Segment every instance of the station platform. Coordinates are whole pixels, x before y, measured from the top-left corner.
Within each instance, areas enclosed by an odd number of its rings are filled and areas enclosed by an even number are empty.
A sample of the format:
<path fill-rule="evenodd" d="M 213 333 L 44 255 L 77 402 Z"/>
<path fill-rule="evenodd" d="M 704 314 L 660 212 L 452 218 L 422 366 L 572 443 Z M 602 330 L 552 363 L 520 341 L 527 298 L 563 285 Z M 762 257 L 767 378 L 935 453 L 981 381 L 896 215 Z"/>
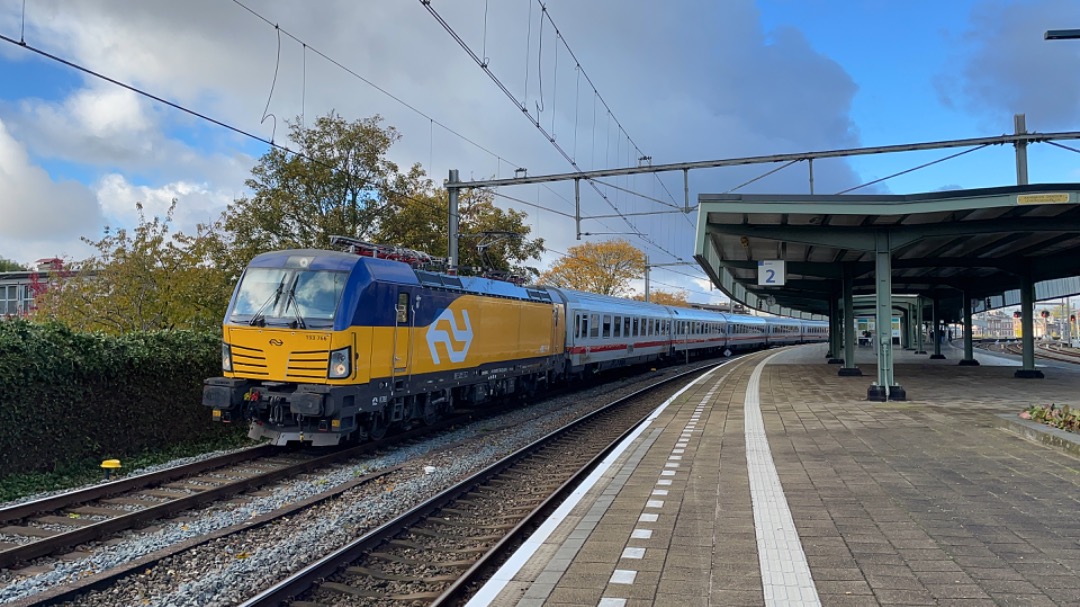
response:
<path fill-rule="evenodd" d="M 627 440 L 486 584 L 469 604 L 504 607 L 575 606 L 908 605 L 1080 605 L 1080 460 L 1065 451 L 1020 437 L 1006 428 L 1022 408 L 1037 403 L 1077 404 L 1080 399 L 1080 370 L 1054 369 L 1043 379 L 1014 379 L 1016 360 L 979 353 L 980 366 L 957 367 L 960 351 L 947 349 L 944 362 L 896 349 L 895 378 L 910 394 L 907 402 L 866 402 L 866 388 L 875 376 L 871 353 L 856 359 L 864 377 L 838 377 L 836 365 L 826 365 L 824 344 L 760 352 L 732 361 L 699 380 L 662 407 L 639 433 Z"/>

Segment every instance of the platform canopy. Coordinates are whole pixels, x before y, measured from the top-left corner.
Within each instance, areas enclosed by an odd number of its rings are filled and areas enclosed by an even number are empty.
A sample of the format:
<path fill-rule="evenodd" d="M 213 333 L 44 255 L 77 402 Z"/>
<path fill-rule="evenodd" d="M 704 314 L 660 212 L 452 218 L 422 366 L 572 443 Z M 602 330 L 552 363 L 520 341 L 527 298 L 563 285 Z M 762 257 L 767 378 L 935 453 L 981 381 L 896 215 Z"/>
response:
<path fill-rule="evenodd" d="M 767 195 L 699 194 L 698 233 L 695 256 L 717 286 L 734 300 L 771 313 L 804 317 L 829 314 L 829 303 L 841 294 L 841 280 L 848 271 L 856 294 L 875 294 L 875 250 L 885 237 L 891 256 L 892 294 L 921 295 L 937 300 L 951 318 L 957 320 L 964 294 L 981 303 L 975 310 L 1006 305 L 1004 292 L 1020 288 L 1023 275 L 1041 281 L 1080 275 L 1080 184 L 1040 184 L 901 195 Z M 759 276 L 772 269 L 773 284 L 763 284 Z M 996 306 L 988 298 L 1001 298 Z"/>

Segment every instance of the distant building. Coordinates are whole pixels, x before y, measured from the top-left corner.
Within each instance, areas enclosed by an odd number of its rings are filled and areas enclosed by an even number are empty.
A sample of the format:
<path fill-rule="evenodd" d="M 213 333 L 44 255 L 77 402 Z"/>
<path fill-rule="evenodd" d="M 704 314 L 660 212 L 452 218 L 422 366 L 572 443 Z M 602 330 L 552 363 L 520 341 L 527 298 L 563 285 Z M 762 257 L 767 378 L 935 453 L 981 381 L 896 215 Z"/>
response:
<path fill-rule="evenodd" d="M 64 270 L 64 261 L 59 258 L 47 258 L 36 261 L 34 270 L 24 271 L 0 272 L 0 319 L 6 318 L 27 316 L 35 309 L 34 299 L 46 290 L 50 278 L 55 274 Z"/>
<path fill-rule="evenodd" d="M 1003 312 L 995 310 L 983 315 L 981 319 L 981 327 L 977 325 L 973 327 L 975 335 L 991 339 L 1013 339 L 1015 335 L 1014 328 L 1014 320 L 1011 314 L 1007 314 Z"/>

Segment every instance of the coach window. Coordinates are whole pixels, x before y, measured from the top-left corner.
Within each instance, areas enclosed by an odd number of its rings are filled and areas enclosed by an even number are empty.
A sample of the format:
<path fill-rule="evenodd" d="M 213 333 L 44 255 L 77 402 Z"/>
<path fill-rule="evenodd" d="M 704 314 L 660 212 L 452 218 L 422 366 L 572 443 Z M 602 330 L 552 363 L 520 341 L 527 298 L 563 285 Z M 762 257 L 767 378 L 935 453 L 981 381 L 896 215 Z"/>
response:
<path fill-rule="evenodd" d="M 613 336 L 617 338 L 622 338 L 622 316 L 615 316 L 613 323 Z"/>
<path fill-rule="evenodd" d="M 628 317 L 623 317 L 623 335 L 627 337 L 632 337 L 631 326 L 631 319 Z"/>
<path fill-rule="evenodd" d="M 595 338 L 599 337 L 600 325 L 600 318 L 599 314 L 591 314 L 590 325 L 590 332 L 589 334 L 590 338 Z"/>
<path fill-rule="evenodd" d="M 639 319 L 636 317 L 632 319 L 632 335 L 635 337 L 639 336 Z"/>
<path fill-rule="evenodd" d="M 582 314 L 578 313 L 575 318 L 576 318 L 575 338 L 581 339 L 586 336 L 587 332 L 587 320 Z"/>
<path fill-rule="evenodd" d="M 612 315 L 603 315 L 603 325 L 602 338 L 610 338 L 612 335 Z"/>

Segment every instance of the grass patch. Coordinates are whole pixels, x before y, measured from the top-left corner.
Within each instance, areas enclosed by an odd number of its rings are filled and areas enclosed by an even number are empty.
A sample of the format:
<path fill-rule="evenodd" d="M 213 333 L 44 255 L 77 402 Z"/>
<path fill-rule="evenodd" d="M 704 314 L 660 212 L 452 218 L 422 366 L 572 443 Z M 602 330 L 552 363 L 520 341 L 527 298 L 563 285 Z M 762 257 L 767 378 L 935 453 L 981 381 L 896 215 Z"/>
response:
<path fill-rule="evenodd" d="M 59 468 L 50 472 L 19 474 L 0 476 L 0 502 L 6 502 L 37 493 L 68 489 L 99 481 L 105 477 L 99 460 L 88 460 Z M 122 459 L 123 469 L 114 478 L 126 475 L 137 469 L 168 462 L 175 459 L 194 456 L 213 451 L 238 448 L 255 444 L 243 433 L 229 433 L 208 440 L 172 446 L 158 450 L 148 451 L 133 457 Z"/>

